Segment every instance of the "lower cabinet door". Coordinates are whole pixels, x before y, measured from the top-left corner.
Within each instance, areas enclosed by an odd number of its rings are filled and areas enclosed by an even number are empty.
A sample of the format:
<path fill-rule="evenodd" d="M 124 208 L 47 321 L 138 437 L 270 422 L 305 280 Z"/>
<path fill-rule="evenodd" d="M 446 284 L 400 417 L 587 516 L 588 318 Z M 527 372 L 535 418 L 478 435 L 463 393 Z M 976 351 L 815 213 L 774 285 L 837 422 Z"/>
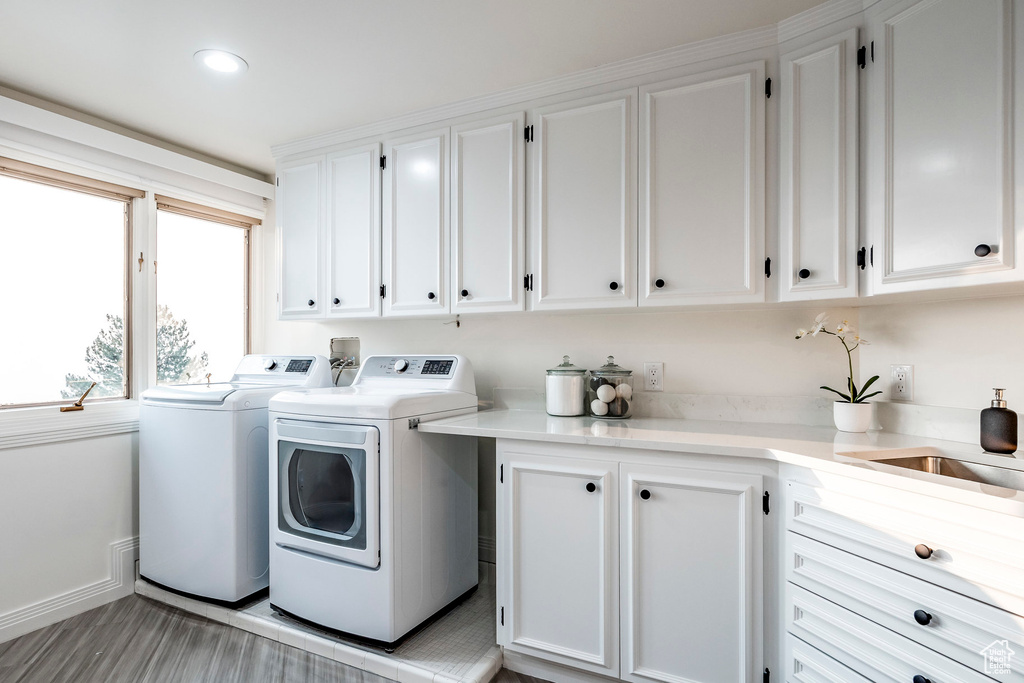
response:
<path fill-rule="evenodd" d="M 761 476 L 683 468 L 620 465 L 621 531 L 621 679 L 635 681 L 664 681 L 698 683 L 747 683 L 754 680 L 762 661 L 762 509 L 758 503 L 762 488 Z"/>
<path fill-rule="evenodd" d="M 614 677 L 618 677 L 618 569 L 616 463 L 521 453 L 499 447 L 498 518 L 498 616 L 498 642 L 508 650 Z"/>

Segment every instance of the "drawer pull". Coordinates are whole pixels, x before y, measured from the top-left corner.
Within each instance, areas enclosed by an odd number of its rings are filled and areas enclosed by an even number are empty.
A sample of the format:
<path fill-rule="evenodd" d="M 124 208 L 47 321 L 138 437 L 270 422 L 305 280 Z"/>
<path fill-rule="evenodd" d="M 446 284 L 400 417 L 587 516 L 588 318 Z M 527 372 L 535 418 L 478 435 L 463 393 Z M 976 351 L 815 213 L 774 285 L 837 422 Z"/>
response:
<path fill-rule="evenodd" d="M 928 559 L 932 556 L 933 552 L 931 548 L 926 545 L 922 544 L 918 544 L 914 549 L 917 556 L 922 559 Z"/>
<path fill-rule="evenodd" d="M 931 680 L 926 677 L 922 675 L 918 674 L 913 677 L 912 683 L 931 683 Z"/>
<path fill-rule="evenodd" d="M 917 623 L 923 626 L 928 626 L 932 619 L 932 615 L 924 610 L 919 609 L 914 612 L 914 618 Z"/>

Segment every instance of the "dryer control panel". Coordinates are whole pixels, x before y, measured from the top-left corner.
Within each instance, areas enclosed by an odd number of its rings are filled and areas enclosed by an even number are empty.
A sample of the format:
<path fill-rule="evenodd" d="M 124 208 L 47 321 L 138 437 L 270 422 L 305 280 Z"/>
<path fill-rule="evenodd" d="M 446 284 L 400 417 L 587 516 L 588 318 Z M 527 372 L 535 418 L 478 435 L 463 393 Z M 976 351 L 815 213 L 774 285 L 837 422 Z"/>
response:
<path fill-rule="evenodd" d="M 410 355 L 408 356 L 373 356 L 365 361 L 361 370 L 361 376 L 365 378 L 404 378 L 449 379 L 454 377 L 459 364 L 459 358 L 455 356 L 431 355 Z"/>

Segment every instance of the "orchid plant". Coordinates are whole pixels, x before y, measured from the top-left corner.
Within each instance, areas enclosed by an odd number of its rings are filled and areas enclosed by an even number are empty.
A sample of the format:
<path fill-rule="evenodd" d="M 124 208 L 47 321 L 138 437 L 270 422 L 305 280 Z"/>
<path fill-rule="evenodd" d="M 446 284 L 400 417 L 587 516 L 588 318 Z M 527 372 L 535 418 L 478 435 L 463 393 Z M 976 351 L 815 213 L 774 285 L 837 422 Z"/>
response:
<path fill-rule="evenodd" d="M 868 389 L 880 377 L 876 375 L 872 377 L 858 390 L 853 378 L 852 359 L 852 352 L 860 346 L 870 344 L 867 340 L 861 338 L 846 319 L 836 325 L 834 331 L 828 329 L 829 319 L 825 312 L 817 316 L 810 330 L 804 329 L 798 329 L 795 339 L 801 339 L 807 336 L 816 337 L 819 333 L 837 337 L 847 354 L 849 371 L 847 394 L 827 386 L 823 386 L 819 388 L 835 393 L 848 403 L 864 403 L 868 399 L 881 393 L 877 391 L 867 394 Z"/>

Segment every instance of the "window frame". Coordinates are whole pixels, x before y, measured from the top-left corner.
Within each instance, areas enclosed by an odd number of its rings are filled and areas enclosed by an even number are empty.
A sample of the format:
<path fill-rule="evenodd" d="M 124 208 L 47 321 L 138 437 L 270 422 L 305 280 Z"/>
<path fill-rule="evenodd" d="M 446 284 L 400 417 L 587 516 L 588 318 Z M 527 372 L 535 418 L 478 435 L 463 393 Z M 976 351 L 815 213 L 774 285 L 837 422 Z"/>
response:
<path fill-rule="evenodd" d="M 134 294 L 132 271 L 132 255 L 134 251 L 134 222 L 136 201 L 146 199 L 147 192 L 143 190 L 0 156 L 0 176 L 8 177 L 60 189 L 122 202 L 124 206 L 123 218 L 124 254 L 122 314 L 123 318 L 124 367 L 123 372 L 124 389 L 122 395 L 88 398 L 82 402 L 91 404 L 112 403 L 131 400 L 135 397 L 134 386 Z M 52 401 L 0 404 L 0 413 L 27 408 L 40 408 L 66 405 L 79 399 L 62 399 Z"/>

